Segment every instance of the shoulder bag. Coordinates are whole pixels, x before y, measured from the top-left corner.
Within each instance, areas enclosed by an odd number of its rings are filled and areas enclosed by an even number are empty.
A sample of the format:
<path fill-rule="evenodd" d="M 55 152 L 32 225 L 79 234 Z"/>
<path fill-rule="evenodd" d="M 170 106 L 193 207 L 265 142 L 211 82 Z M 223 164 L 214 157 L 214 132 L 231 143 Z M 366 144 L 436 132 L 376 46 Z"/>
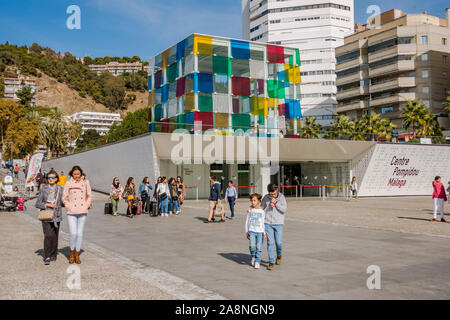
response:
<path fill-rule="evenodd" d="M 54 218 L 54 213 L 56 209 L 56 208 L 54 209 L 46 209 L 40 210 L 38 217 L 38 220 L 43 221 L 52 221 Z M 60 189 L 59 187 L 57 192 L 56 199 L 56 204 L 58 201 Z"/>

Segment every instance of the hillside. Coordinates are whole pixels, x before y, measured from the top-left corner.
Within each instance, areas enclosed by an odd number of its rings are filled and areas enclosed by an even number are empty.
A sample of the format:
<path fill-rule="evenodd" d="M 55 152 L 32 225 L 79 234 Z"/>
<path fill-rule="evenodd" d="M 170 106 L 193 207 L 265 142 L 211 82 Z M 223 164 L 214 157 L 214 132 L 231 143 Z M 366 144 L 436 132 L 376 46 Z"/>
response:
<path fill-rule="evenodd" d="M 29 77 L 36 80 L 36 106 L 54 107 L 56 106 L 62 109 L 66 114 L 70 115 L 74 113 L 82 111 L 101 112 L 112 112 L 102 104 L 96 102 L 89 96 L 81 97 L 77 91 L 68 87 L 65 83 L 60 83 L 55 79 L 46 75 L 45 73 L 41 72 L 42 77 Z M 147 93 L 130 91 L 127 91 L 128 94 L 136 94 L 136 101 L 132 104 L 128 105 L 128 109 L 120 112 L 123 116 L 128 112 L 137 110 L 146 107 L 147 99 Z"/>

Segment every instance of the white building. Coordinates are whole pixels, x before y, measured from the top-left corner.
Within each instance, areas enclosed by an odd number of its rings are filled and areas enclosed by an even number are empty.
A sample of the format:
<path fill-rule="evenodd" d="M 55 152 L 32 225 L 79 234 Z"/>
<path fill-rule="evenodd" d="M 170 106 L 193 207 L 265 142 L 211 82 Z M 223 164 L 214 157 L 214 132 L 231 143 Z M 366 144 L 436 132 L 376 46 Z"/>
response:
<path fill-rule="evenodd" d="M 330 2 L 318 0 L 242 0 L 243 39 L 265 42 L 299 48 L 302 63 L 301 70 L 302 79 L 301 94 L 302 113 L 304 117 L 311 116 L 316 118 L 318 123 L 328 127 L 336 113 L 336 99 L 335 48 L 344 44 L 344 37 L 353 33 L 354 23 L 354 0 L 331 0 Z"/>
<path fill-rule="evenodd" d="M 35 80 L 30 79 L 29 77 L 20 76 L 17 78 L 4 78 L 4 99 L 16 101 L 16 102 L 20 100 L 17 96 L 16 93 L 22 89 L 26 86 L 28 86 L 31 88 L 31 92 L 36 92 L 36 84 Z M 35 103 L 35 98 L 33 97 L 30 103 L 32 105 L 36 104 Z"/>
<path fill-rule="evenodd" d="M 120 115 L 120 114 L 105 113 L 91 112 L 86 112 L 79 112 L 70 116 L 70 120 L 79 122 L 82 126 L 83 134 L 87 130 L 91 129 L 96 130 L 99 134 L 103 135 L 109 132 L 110 127 L 115 123 L 119 123 L 122 121 Z"/>
<path fill-rule="evenodd" d="M 89 69 L 92 71 L 97 73 L 97 75 L 101 75 L 104 71 L 109 71 L 112 75 L 117 76 L 121 75 L 126 72 L 127 73 L 132 73 L 137 72 L 142 70 L 146 70 L 140 62 L 132 63 L 127 63 L 112 62 L 102 65 L 95 65 L 93 64 L 89 65 Z M 148 66 L 147 69 L 148 71 Z"/>

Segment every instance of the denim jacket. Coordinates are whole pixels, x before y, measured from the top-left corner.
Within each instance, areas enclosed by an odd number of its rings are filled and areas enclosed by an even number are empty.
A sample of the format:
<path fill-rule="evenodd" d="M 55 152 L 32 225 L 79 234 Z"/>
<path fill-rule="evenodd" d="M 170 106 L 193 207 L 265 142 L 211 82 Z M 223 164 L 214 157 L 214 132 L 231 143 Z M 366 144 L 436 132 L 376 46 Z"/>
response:
<path fill-rule="evenodd" d="M 63 193 L 63 187 L 59 185 L 56 185 L 57 191 L 56 190 L 57 194 L 59 192 L 56 202 L 56 207 L 54 215 L 54 219 L 52 221 L 55 225 L 56 227 L 56 223 L 60 222 L 63 220 L 62 213 L 62 207 L 64 207 L 64 205 L 62 201 Z M 46 205 L 48 197 L 50 193 L 50 185 L 45 185 L 40 189 L 38 198 L 36 202 L 35 207 L 42 210 L 49 209 L 44 205 Z"/>

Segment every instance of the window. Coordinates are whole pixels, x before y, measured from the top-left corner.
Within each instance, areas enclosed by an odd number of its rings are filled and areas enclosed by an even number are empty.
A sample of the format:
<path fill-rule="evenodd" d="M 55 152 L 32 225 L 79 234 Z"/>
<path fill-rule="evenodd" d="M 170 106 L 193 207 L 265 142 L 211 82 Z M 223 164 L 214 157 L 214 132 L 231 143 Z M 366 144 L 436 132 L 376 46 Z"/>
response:
<path fill-rule="evenodd" d="M 426 54 L 422 54 L 421 59 L 423 61 L 428 61 L 428 54 L 424 53 Z"/>
<path fill-rule="evenodd" d="M 424 45 L 428 44 L 428 36 L 422 36 L 421 39 L 421 43 Z"/>
<path fill-rule="evenodd" d="M 430 101 L 428 100 L 423 100 L 423 104 L 428 108 L 430 108 Z"/>
<path fill-rule="evenodd" d="M 422 90 L 423 93 L 428 94 L 429 92 L 429 87 L 423 87 Z"/>
<path fill-rule="evenodd" d="M 428 70 L 424 70 L 423 72 L 422 70 L 422 78 L 429 78 L 429 71 Z"/>
<path fill-rule="evenodd" d="M 445 45 L 443 46 L 447 45 L 447 38 L 442 38 L 442 45 Z"/>
<path fill-rule="evenodd" d="M 444 55 L 443 54 L 442 59 L 443 64 L 446 64 L 447 62 L 447 57 L 448 56 Z"/>

